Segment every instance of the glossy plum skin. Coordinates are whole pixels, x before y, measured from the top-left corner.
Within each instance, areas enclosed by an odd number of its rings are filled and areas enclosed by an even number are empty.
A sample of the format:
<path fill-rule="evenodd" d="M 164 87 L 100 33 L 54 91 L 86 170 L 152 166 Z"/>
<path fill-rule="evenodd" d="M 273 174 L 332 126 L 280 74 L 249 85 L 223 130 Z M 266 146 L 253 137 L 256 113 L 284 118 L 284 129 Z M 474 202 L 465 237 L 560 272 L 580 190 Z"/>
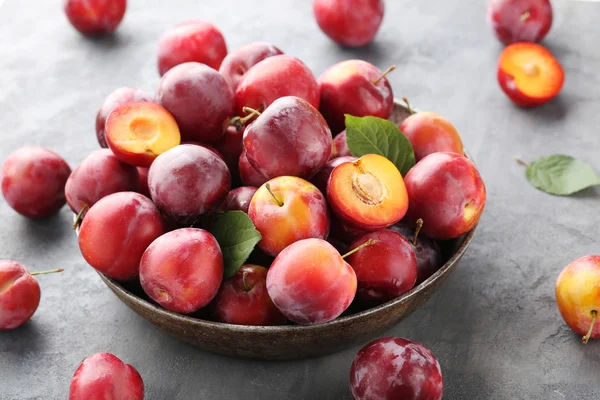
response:
<path fill-rule="evenodd" d="M 267 274 L 267 286 L 268 294 L 279 309 L 288 319 L 300 324 L 310 324 L 327 322 L 336 318 L 346 310 L 355 297 L 357 284 L 356 275 L 350 265 L 344 261 L 339 253 L 331 244 L 321 239 L 312 238 L 298 241 L 285 248 L 275 259 Z"/>
<path fill-rule="evenodd" d="M 414 287 L 417 277 L 417 260 L 411 244 L 401 235 L 393 231 L 386 229 L 368 233 L 351 244 L 348 249 L 355 249 L 372 239 L 377 242 L 365 247 L 348 256 L 346 260 L 353 268 L 357 276 L 358 283 L 357 298 L 366 304 L 377 305 L 393 299 L 402 295 Z"/>
<path fill-rule="evenodd" d="M 590 338 L 600 339 L 600 255 L 591 255 L 579 258 L 564 268 L 557 279 L 555 292 L 557 305 L 561 315 L 565 322 L 572 330 L 581 335 L 586 335 L 590 327 L 591 323 L 592 311 L 597 313 L 593 329 Z"/>
<path fill-rule="evenodd" d="M 106 120 L 111 112 L 116 108 L 124 104 L 135 102 L 154 102 L 154 95 L 138 89 L 126 87 L 122 87 L 115 90 L 106 97 L 97 113 L 96 118 L 95 126 L 98 143 L 103 148 L 108 148 L 105 136 L 105 126 Z"/>
<path fill-rule="evenodd" d="M 368 230 L 360 229 L 349 225 L 343 222 L 332 213 L 331 222 L 331 236 L 332 236 L 342 241 L 348 245 L 352 242 L 364 235 L 370 232 Z"/>
<path fill-rule="evenodd" d="M 331 39 L 342 46 L 353 47 L 359 47 L 367 45 L 373 41 L 382 23 L 385 9 L 383 0 L 365 0 L 361 1 L 345 0 L 313 0 L 313 12 L 317 22 L 322 31 Z"/>
<path fill-rule="evenodd" d="M 243 127 L 238 131 L 234 126 L 228 126 L 224 134 L 217 142 L 213 143 L 215 149 L 219 152 L 229 168 L 233 175 L 238 170 L 238 164 L 240 156 L 243 151 L 243 136 L 245 128 Z"/>
<path fill-rule="evenodd" d="M 106 399 L 133 400 L 143 400 L 144 396 L 144 383 L 139 373 L 133 366 L 126 364 L 117 357 L 109 353 L 96 353 L 86 358 L 80 365 L 75 372 L 70 387 L 68 400 L 88 400 L 93 399 L 102 400 Z"/>
<path fill-rule="evenodd" d="M 0 331 L 5 330 L 11 330 L 23 325 L 33 316 L 39 305 L 41 293 L 39 285 L 35 277 L 31 275 L 24 266 L 17 262 L 9 260 L 0 260 Z"/>
<path fill-rule="evenodd" d="M 547 35 L 551 27 L 553 20 L 553 12 L 551 4 L 549 0 L 492 0 L 488 3 L 487 16 L 487 22 L 493 30 L 498 40 L 506 45 L 518 42 L 539 42 Z"/>
<path fill-rule="evenodd" d="M 158 209 L 148 198 L 138 193 L 130 192 L 119 192 L 107 196 L 101 199 L 89 209 L 81 225 L 78 238 L 80 250 L 85 260 L 98 271 L 115 280 L 126 281 L 138 278 L 139 264 L 145 250 L 154 240 L 165 232 L 165 227 Z"/>
<path fill-rule="evenodd" d="M 277 200 L 271 194 L 264 183 L 256 192 L 249 205 L 248 214 L 257 229 L 262 235 L 262 239 L 258 244 L 261 250 L 274 257 L 292 243 L 303 239 L 314 238 L 326 239 L 329 233 L 329 215 L 325 197 L 313 184 L 300 178 L 287 176 L 281 176 L 268 181 L 271 192 L 276 196 Z"/>
<path fill-rule="evenodd" d="M 221 138 L 225 131 L 224 124 L 234 113 L 234 102 L 233 93 L 227 81 L 215 70 L 203 64 L 192 62 L 187 62 L 176 66 L 171 69 L 162 77 L 157 90 L 156 101 L 170 111 L 176 120 L 182 135 L 182 141 L 197 141 L 210 144 Z"/>
<path fill-rule="evenodd" d="M 139 179 L 139 192 L 149 198 L 151 197 L 150 194 L 148 184 L 148 176 L 149 168 L 141 167 L 136 167 L 138 173 Z"/>
<path fill-rule="evenodd" d="M 244 185 L 249 186 L 259 187 L 263 184 L 268 181 L 268 178 L 256 170 L 249 162 L 245 152 L 242 152 L 239 159 L 238 168 L 241 180 Z"/>
<path fill-rule="evenodd" d="M 219 208 L 219 211 L 224 212 L 238 210 L 247 213 L 252 199 L 258 188 L 250 186 L 244 186 L 231 190 Z"/>
<path fill-rule="evenodd" d="M 212 312 L 216 321 L 232 324 L 261 326 L 284 325 L 288 320 L 276 307 L 269 296 L 266 287 L 266 280 L 268 269 L 257 265 L 243 265 L 236 274 L 224 281 L 212 304 Z"/>
<path fill-rule="evenodd" d="M 279 98 L 287 96 L 294 96 L 304 99 L 315 108 L 319 109 L 320 99 L 319 85 L 312 72 L 303 62 L 296 58 L 288 55 L 278 55 L 267 58 L 253 66 L 240 81 L 235 92 L 235 105 L 237 115 L 246 115 L 242 107 L 248 107 L 260 111 L 264 110 L 272 103 Z"/>
<path fill-rule="evenodd" d="M 393 108 L 393 92 L 390 84 L 386 77 L 382 78 L 383 72 L 373 65 L 363 60 L 346 60 L 332 66 L 322 73 L 318 80 L 320 85 L 320 110 L 327 121 L 333 134 L 336 135 L 345 129 L 345 114 L 361 117 L 366 116 L 373 116 L 385 119 L 389 118 Z"/>
<path fill-rule="evenodd" d="M 221 250 L 214 236 L 207 231 L 195 228 L 184 228 L 168 232 L 154 241 L 145 251 L 140 264 L 140 282 L 147 295 L 167 310 L 184 314 L 188 314 L 196 311 L 208 304 L 215 296 L 223 278 L 224 265 Z"/>
<path fill-rule="evenodd" d="M 306 101 L 297 97 L 288 96 L 276 100 L 258 117 L 246 128 L 243 139 L 246 155 L 251 165 L 263 175 L 269 178 L 274 178 L 280 176 L 296 176 L 309 179 L 317 173 L 327 162 L 330 156 L 332 148 L 332 140 L 331 133 L 325 121 L 319 112 Z"/>
<path fill-rule="evenodd" d="M 232 89 L 235 93 L 240 81 L 249 69 L 259 62 L 269 57 L 284 54 L 281 50 L 272 44 L 265 42 L 252 42 L 241 47 L 235 51 L 228 54 L 223 61 L 219 69 L 220 72 L 231 86 Z"/>
<path fill-rule="evenodd" d="M 419 112 L 410 116 L 403 121 L 399 127 L 402 132 L 407 137 L 413 148 L 415 156 L 417 162 L 429 154 L 436 152 L 454 152 L 464 156 L 464 151 L 462 141 L 455 127 L 446 119 L 434 113 L 428 112 Z"/>
<path fill-rule="evenodd" d="M 140 177 L 138 171 L 134 166 L 126 164 L 118 160 L 109 149 L 100 149 L 93 152 L 84 159 L 73 171 L 66 182 L 65 191 L 66 200 L 73 212 L 77 214 L 86 204 L 88 208 L 93 206 L 97 201 L 106 196 L 113 193 L 129 191 L 140 191 Z"/>
<path fill-rule="evenodd" d="M 213 69 L 218 70 L 223 60 L 227 55 L 227 48 L 225 40 L 222 34 L 213 24 L 202 21 L 189 21 L 180 24 L 166 31 L 159 40 L 158 47 L 158 66 L 159 74 L 162 76 L 169 70 L 178 65 L 189 62 L 195 62 L 205 64 Z"/>
<path fill-rule="evenodd" d="M 178 146 L 162 154 L 154 161 L 149 170 L 148 182 L 151 198 L 162 213 L 181 224 L 190 224 L 196 221 L 201 216 L 217 208 L 226 197 L 231 185 L 231 176 L 224 161 L 213 152 L 201 146 L 187 144 Z"/>
<path fill-rule="evenodd" d="M 409 200 L 409 207 L 405 219 L 413 225 L 420 217 L 424 222 L 421 232 L 430 238 L 444 240 L 456 238 L 470 231 L 477 223 L 484 209 L 486 201 L 486 190 L 485 185 L 477 169 L 469 159 L 456 153 L 441 152 L 428 155 L 416 164 L 407 174 L 404 179 Z"/>
<path fill-rule="evenodd" d="M 348 156 L 352 156 L 352 155 L 347 145 L 346 134 L 346 130 L 344 130 L 338 134 L 334 137 L 333 142 L 333 146 L 332 153 L 329 159 Z"/>
<path fill-rule="evenodd" d="M 69 21 L 73 27 L 81 33 L 88 36 L 97 36 L 109 34 L 115 31 L 120 24 L 126 12 L 127 0 L 64 0 L 64 10 Z"/>
<path fill-rule="evenodd" d="M 417 237 L 416 246 L 413 242 L 415 230 L 402 222 L 389 227 L 389 229 L 400 234 L 412 244 L 417 261 L 417 278 L 416 285 L 424 281 L 440 269 L 443 264 L 443 258 L 439 244 L 434 240 L 420 233 Z"/>
<path fill-rule="evenodd" d="M 350 386 L 354 399 L 359 400 L 442 400 L 444 384 L 440 365 L 431 351 L 421 344 L 407 339 L 390 337 L 385 337 L 370 342 L 359 351 L 352 363 L 350 377 Z"/>
<path fill-rule="evenodd" d="M 2 166 L 1 177 L 2 193 L 8 205 L 21 215 L 33 219 L 46 218 L 58 212 L 66 203 L 65 194 L 65 185 L 71 173 L 71 169 L 64 159 L 54 152 L 39 146 L 29 146 L 18 149 L 9 155 Z"/>
<path fill-rule="evenodd" d="M 353 162 L 359 159 L 358 157 L 348 156 L 342 156 L 335 158 L 331 158 L 319 172 L 312 178 L 311 182 L 323 193 L 327 193 L 327 185 L 333 169 L 339 165 L 346 162 Z"/>

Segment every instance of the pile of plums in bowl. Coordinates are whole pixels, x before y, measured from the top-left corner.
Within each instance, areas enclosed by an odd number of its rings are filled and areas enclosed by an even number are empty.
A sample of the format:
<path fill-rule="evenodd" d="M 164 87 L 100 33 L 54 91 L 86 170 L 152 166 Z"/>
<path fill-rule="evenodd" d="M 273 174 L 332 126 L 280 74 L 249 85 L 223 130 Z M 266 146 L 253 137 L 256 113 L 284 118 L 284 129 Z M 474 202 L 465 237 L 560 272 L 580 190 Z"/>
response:
<path fill-rule="evenodd" d="M 362 60 L 347 60 L 330 67 L 317 80 L 305 63 L 267 43 L 251 43 L 209 64 L 176 59 L 167 42 L 161 44 L 160 63 L 161 80 L 155 95 L 131 88 L 118 88 L 106 98 L 97 115 L 95 128 L 101 148 L 84 158 L 65 183 L 65 198 L 75 214 L 80 249 L 83 256 L 121 300 L 145 318 L 171 334 L 207 350 L 232 355 L 276 359 L 297 358 L 333 352 L 372 338 L 420 306 L 441 284 L 468 246 L 485 204 L 485 186 L 474 164 L 466 157 L 459 134 L 449 121 L 431 112 L 416 112 L 394 100 L 387 73 Z"/>

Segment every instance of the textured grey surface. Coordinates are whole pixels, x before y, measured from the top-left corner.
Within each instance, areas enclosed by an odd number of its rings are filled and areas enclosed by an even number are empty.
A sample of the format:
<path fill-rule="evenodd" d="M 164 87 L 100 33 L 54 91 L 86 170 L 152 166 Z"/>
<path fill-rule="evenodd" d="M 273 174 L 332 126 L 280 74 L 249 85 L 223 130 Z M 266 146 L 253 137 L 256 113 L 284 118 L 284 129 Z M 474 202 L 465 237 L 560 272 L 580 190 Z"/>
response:
<path fill-rule="evenodd" d="M 562 267 L 578 257 L 599 252 L 598 233 L 600 190 L 590 190 L 571 198 L 552 197 L 532 189 L 524 179 L 522 168 L 512 160 L 516 154 L 528 159 L 554 152 L 568 153 L 590 161 L 599 169 L 600 50 L 598 46 L 600 4 L 555 1 L 556 22 L 545 43 L 558 55 L 566 70 L 566 84 L 560 97 L 550 105 L 527 111 L 513 107 L 496 86 L 495 65 L 501 48 L 484 23 L 484 0 L 388 0 L 384 24 L 375 44 L 360 50 L 342 50 L 330 42 L 315 25 L 309 0 L 217 1 L 132 1 L 117 36 L 93 42 L 78 35 L 65 20 L 59 0 L 6 0 L 0 11 L 0 160 L 22 145 L 42 145 L 61 153 L 73 167 L 97 145 L 93 129 L 95 113 L 105 95 L 118 86 L 127 85 L 153 91 L 158 83 L 155 61 L 155 45 L 164 28 L 194 17 L 212 21 L 224 32 L 230 50 L 252 40 L 267 40 L 305 61 L 318 75 L 330 64 L 349 58 L 363 58 L 383 68 L 395 63 L 400 68 L 389 77 L 397 97 L 407 96 L 420 108 L 436 111 L 454 122 L 478 164 L 488 187 L 488 203 L 475 241 L 450 281 L 426 305 L 388 332 L 419 341 L 429 347 L 440 360 L 445 379 L 445 399 L 600 399 L 600 342 L 583 345 L 561 320 L 554 302 L 554 282 Z M 108 350 L 135 366 L 144 378 L 148 399 L 350 399 L 347 383 L 350 364 L 358 348 L 320 359 L 280 363 L 237 360 L 200 352 L 165 335 L 122 305 L 83 261 L 70 225 L 72 217 L 67 207 L 46 222 L 30 222 L 16 214 L 0 198 L 0 258 L 16 259 L 34 270 L 64 267 L 63 275 L 39 277 L 43 299 L 32 321 L 16 331 L 0 334 L 0 399 L 65 399 L 72 374 L 81 360 L 91 353 Z"/>

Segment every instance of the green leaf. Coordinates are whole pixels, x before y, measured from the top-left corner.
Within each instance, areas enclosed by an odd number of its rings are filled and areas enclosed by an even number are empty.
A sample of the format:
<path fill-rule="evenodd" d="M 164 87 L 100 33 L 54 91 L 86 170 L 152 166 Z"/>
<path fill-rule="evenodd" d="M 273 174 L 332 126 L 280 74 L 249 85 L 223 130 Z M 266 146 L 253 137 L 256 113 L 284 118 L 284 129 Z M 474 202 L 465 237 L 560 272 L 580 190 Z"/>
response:
<path fill-rule="evenodd" d="M 413 149 L 410 143 L 406 137 L 395 124 L 390 121 L 381 118 L 369 116 L 365 117 L 356 117 L 346 114 L 346 138 L 348 147 L 352 155 L 358 157 L 367 154 L 378 154 L 387 158 L 394 163 L 403 176 L 415 165 L 415 158 Z"/>
<path fill-rule="evenodd" d="M 223 254 L 224 266 L 224 278 L 226 279 L 234 275 L 249 257 L 257 243 L 262 239 L 261 235 L 256 229 L 252 221 L 247 214 L 241 211 L 231 211 L 222 214 L 217 217 L 211 231 L 220 245 Z"/>
<path fill-rule="evenodd" d="M 559 154 L 555 154 L 541 157 L 529 164 L 526 170 L 526 177 L 531 184 L 538 189 L 550 194 L 559 195 L 570 195 L 593 186 L 600 185 L 600 177 L 590 165 L 573 157 Z"/>

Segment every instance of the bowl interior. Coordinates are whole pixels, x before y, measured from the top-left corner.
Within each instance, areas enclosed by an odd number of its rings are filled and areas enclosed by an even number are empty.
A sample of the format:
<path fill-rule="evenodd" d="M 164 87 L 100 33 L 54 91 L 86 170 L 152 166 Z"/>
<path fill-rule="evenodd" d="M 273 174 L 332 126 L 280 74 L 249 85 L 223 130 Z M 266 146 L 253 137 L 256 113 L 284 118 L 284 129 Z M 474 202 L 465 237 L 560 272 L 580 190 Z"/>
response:
<path fill-rule="evenodd" d="M 164 309 L 151 300 L 144 292 L 139 281 L 125 282 L 117 282 L 99 273 L 101 278 L 114 293 L 128 306 L 155 325 L 180 339 L 208 351 L 229 355 L 267 359 L 294 359 L 331 353 L 364 341 L 396 323 L 421 305 L 440 287 L 466 250 L 474 235 L 476 227 L 467 234 L 454 240 L 440 242 L 444 264 L 437 272 L 402 296 L 375 307 L 366 309 L 354 304 L 343 314 L 335 320 L 325 323 L 309 325 L 259 326 L 235 325 L 210 321 L 206 308 L 190 315 L 181 315 Z M 404 105 L 397 101 L 390 120 L 399 125 L 410 113 Z"/>

